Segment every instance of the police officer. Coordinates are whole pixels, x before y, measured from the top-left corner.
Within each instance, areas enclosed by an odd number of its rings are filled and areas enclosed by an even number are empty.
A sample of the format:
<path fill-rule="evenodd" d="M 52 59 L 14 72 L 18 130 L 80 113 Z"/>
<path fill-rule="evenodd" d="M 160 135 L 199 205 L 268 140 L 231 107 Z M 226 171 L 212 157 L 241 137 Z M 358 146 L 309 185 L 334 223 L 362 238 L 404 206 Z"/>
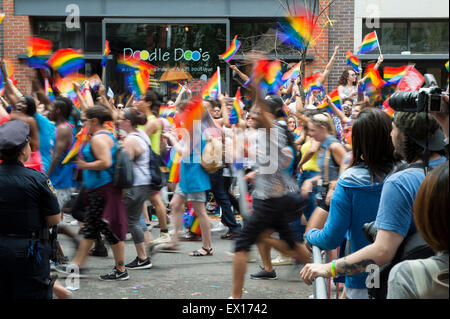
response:
<path fill-rule="evenodd" d="M 19 120 L 14 120 L 0 126 L 0 157 L 2 161 L 0 168 L 0 299 L 52 299 L 53 282 L 50 278 L 50 264 L 49 260 L 51 252 L 48 228 L 58 224 L 60 220 L 60 208 L 52 184 L 46 175 L 36 170 L 24 167 L 23 163 L 26 162 L 31 152 L 29 133 L 30 129 L 28 124 Z"/>

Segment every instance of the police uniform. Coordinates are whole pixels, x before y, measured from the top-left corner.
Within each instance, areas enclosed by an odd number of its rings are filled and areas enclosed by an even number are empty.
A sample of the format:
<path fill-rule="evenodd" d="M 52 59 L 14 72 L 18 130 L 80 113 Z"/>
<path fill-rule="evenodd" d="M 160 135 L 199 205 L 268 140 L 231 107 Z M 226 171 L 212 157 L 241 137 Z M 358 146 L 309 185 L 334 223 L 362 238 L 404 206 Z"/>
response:
<path fill-rule="evenodd" d="M 53 282 L 50 278 L 50 262 L 51 248 L 49 240 L 49 233 L 45 217 L 60 214 L 60 208 L 52 184 L 46 175 L 36 170 L 24 167 L 20 161 L 8 162 L 3 161 L 0 166 L 0 299 L 16 299 L 20 298 L 33 299 L 52 299 Z M 0 126 L 0 156 L 4 151 L 20 150 L 28 143 L 29 127 L 24 121 L 10 121 Z"/>

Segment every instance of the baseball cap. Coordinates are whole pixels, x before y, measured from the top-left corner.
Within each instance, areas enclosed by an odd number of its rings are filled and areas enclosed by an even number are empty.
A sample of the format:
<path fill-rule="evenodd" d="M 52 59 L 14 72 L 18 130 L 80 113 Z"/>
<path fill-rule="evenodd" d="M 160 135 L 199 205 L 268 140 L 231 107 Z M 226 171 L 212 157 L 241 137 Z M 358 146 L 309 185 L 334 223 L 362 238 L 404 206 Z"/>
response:
<path fill-rule="evenodd" d="M 428 149 L 431 151 L 439 151 L 445 149 L 445 136 L 438 122 L 429 114 L 427 123 L 426 113 L 422 112 L 418 113 L 402 112 L 395 112 L 393 121 L 397 128 L 410 138 L 416 143 L 423 148 L 426 148 L 427 140 L 428 137 Z"/>

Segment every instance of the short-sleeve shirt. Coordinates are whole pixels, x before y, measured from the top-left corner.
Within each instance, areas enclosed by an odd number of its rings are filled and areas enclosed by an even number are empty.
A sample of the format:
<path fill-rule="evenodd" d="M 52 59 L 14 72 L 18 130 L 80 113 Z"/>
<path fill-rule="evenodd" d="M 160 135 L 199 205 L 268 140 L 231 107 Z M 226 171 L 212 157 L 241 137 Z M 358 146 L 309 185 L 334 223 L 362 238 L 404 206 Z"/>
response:
<path fill-rule="evenodd" d="M 60 214 L 60 209 L 53 185 L 46 175 L 36 170 L 24 167 L 22 163 L 18 162 L 14 163 L 0 163 L 0 234 L 21 234 L 38 231 L 46 226 L 45 217 Z"/>
<path fill-rule="evenodd" d="M 425 177 L 424 170 L 420 168 L 410 168 L 396 173 L 387 178 L 383 187 L 379 207 L 375 224 L 376 228 L 395 232 L 404 237 L 417 231 L 413 219 L 413 211 L 412 209 L 417 192 Z M 430 167 L 436 167 L 445 162 L 446 158 L 443 157 L 429 162 Z"/>

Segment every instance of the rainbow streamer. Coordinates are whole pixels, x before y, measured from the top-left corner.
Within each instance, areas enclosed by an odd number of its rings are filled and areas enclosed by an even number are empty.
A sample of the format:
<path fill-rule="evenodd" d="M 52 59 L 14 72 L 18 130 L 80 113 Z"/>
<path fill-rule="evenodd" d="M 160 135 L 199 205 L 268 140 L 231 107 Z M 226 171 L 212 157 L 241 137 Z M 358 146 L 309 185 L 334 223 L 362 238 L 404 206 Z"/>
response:
<path fill-rule="evenodd" d="M 226 51 L 226 52 L 219 56 L 222 59 L 228 63 L 228 62 L 232 60 L 232 59 L 235 55 L 239 49 L 241 45 L 241 43 L 238 39 L 237 41 L 237 34 L 232 41 L 229 47 Z"/>
<path fill-rule="evenodd" d="M 81 150 L 83 145 L 88 139 L 89 134 L 88 133 L 88 127 L 86 126 L 84 127 L 83 127 L 81 131 L 76 135 L 74 144 L 73 145 L 69 152 L 66 156 L 62 162 L 62 164 L 67 164 L 72 161 Z"/>
<path fill-rule="evenodd" d="M 357 55 L 368 53 L 379 47 L 379 43 L 376 32 L 374 30 L 374 32 L 367 34 L 364 38 L 360 47 L 359 47 Z"/>
<path fill-rule="evenodd" d="M 51 68 L 59 73 L 63 77 L 80 69 L 84 67 L 85 64 L 84 57 L 80 50 L 76 50 L 70 48 L 66 49 L 61 49 L 55 52 L 50 58 L 47 63 Z"/>
<path fill-rule="evenodd" d="M 218 96 L 220 91 L 220 79 L 219 70 L 217 70 L 211 78 L 203 89 L 202 92 L 202 97 L 203 99 L 210 98 L 217 99 Z"/>
<path fill-rule="evenodd" d="M 240 105 L 241 97 L 240 89 L 238 89 L 236 93 L 235 99 L 233 102 L 233 106 L 229 115 L 229 123 L 232 124 L 237 124 L 240 122 L 241 118 L 241 109 Z"/>
<path fill-rule="evenodd" d="M 408 66 L 404 66 L 400 67 L 384 67 L 384 80 L 386 81 L 386 85 L 397 84 L 401 81 L 404 76 L 408 73 Z"/>
<path fill-rule="evenodd" d="M 2 23 L 6 15 L 6 14 L 2 12 L 1 14 L 0 12 L 0 25 Z"/>
<path fill-rule="evenodd" d="M 353 70 L 358 73 L 361 71 L 360 68 L 360 63 L 359 59 L 355 56 L 354 57 L 351 51 L 347 51 L 346 54 L 346 64 L 351 67 L 352 67 Z"/>
<path fill-rule="evenodd" d="M 301 61 L 291 69 L 285 73 L 284 74 L 282 77 L 282 80 L 285 81 L 290 80 L 288 79 L 293 79 L 298 78 L 300 73 Z"/>
<path fill-rule="evenodd" d="M 288 13 L 286 18 L 279 21 L 278 23 L 277 34 L 280 40 L 284 43 L 295 47 L 299 49 L 306 49 L 309 45 L 314 46 L 315 42 L 313 36 L 315 29 L 315 22 L 316 18 L 315 15 L 301 5 L 296 5 L 294 12 L 294 16 Z"/>
<path fill-rule="evenodd" d="M 104 52 L 102 57 L 101 64 L 102 67 L 106 67 L 107 63 L 107 57 L 110 53 L 109 41 L 107 40 L 105 40 L 105 45 Z"/>

